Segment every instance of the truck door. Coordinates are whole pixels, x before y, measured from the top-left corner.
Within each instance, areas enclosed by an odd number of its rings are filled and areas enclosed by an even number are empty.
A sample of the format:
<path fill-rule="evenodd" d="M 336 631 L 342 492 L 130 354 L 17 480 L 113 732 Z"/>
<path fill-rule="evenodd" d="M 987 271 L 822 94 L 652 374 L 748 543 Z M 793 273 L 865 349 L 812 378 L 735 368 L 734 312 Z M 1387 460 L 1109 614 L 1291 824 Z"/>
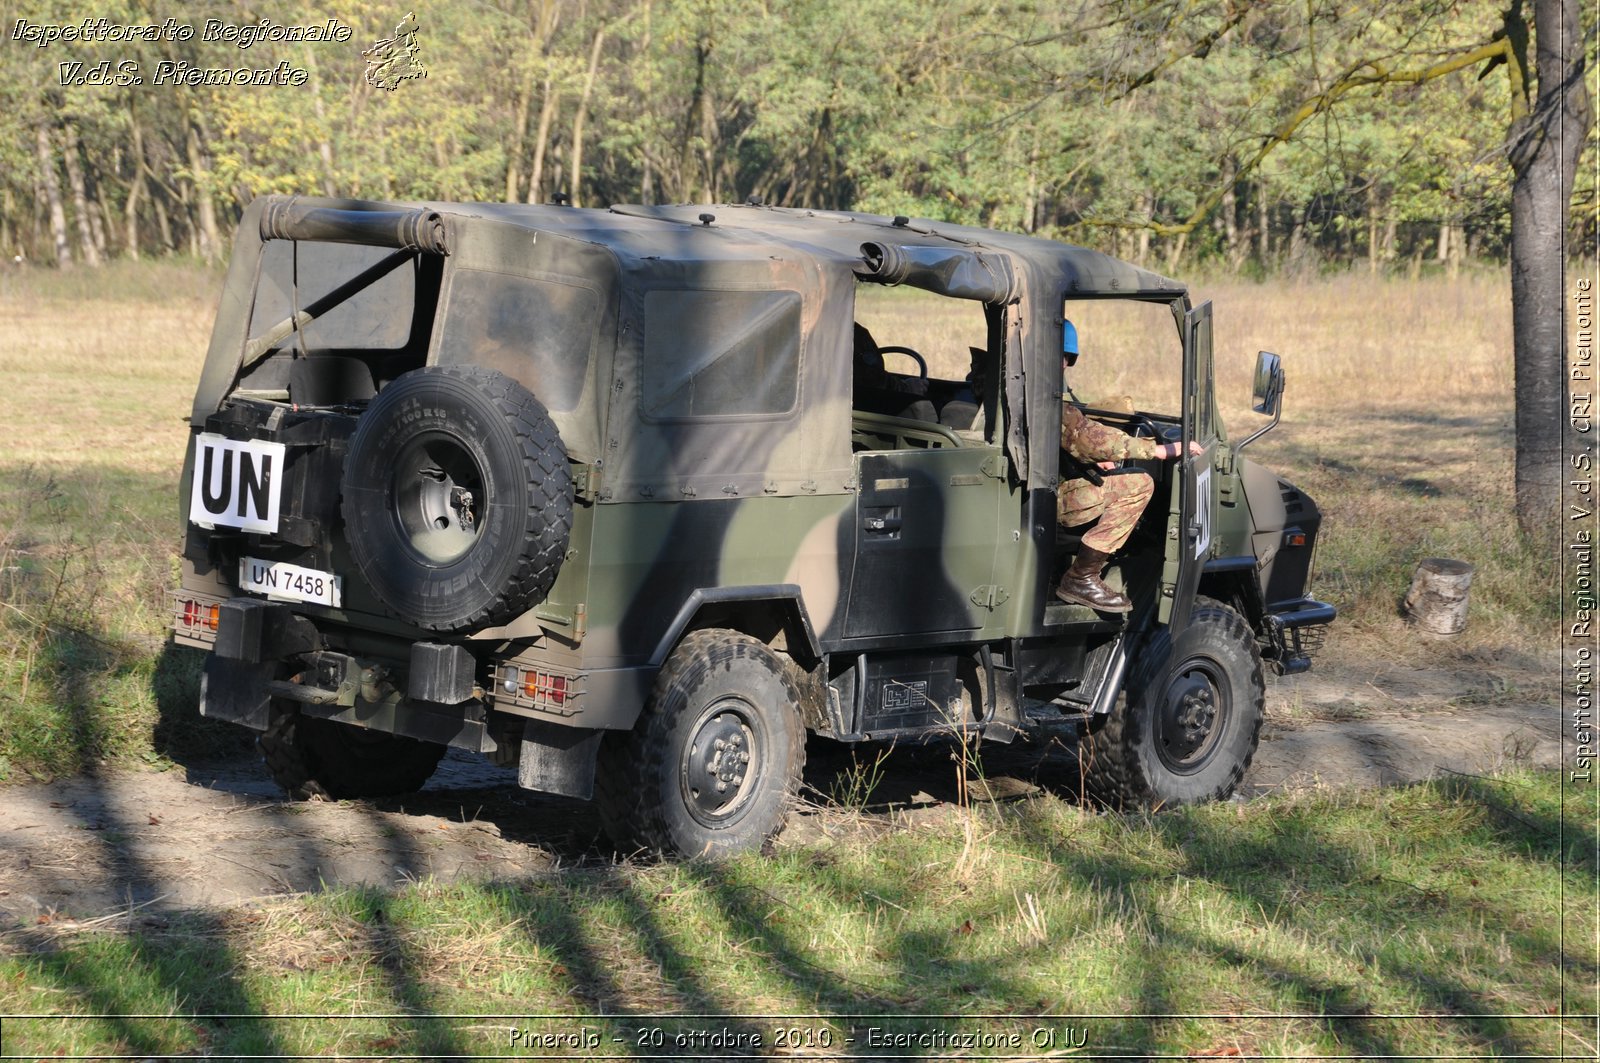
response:
<path fill-rule="evenodd" d="M 1169 539 L 1169 570 L 1175 569 L 1176 577 L 1173 596 L 1162 601 L 1163 617 L 1175 636 L 1186 626 L 1205 558 L 1210 555 L 1217 489 L 1212 465 L 1220 435 L 1213 398 L 1212 304 L 1208 301 L 1186 313 L 1183 331 L 1184 357 L 1184 384 L 1182 410 L 1182 437 L 1185 455 L 1179 460 L 1180 489 L 1177 500 L 1178 536 Z M 1196 441 L 1205 449 L 1201 455 L 1188 456 L 1188 442 Z"/>
<path fill-rule="evenodd" d="M 992 604 L 978 600 L 991 593 L 1004 485 L 1003 460 L 998 447 L 944 446 L 856 454 L 858 494 L 855 562 L 845 626 L 845 637 L 868 637 L 872 635 L 970 631 L 984 626 Z"/>

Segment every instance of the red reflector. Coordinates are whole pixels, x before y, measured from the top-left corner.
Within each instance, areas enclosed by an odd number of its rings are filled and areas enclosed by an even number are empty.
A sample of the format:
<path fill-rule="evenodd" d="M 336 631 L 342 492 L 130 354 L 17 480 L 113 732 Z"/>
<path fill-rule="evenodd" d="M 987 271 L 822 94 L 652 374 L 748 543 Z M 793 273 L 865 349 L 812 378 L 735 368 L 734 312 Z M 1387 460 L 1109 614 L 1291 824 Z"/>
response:
<path fill-rule="evenodd" d="M 1303 547 L 1306 542 L 1306 536 L 1302 533 L 1291 534 L 1287 538 L 1287 545 L 1295 547 Z"/>

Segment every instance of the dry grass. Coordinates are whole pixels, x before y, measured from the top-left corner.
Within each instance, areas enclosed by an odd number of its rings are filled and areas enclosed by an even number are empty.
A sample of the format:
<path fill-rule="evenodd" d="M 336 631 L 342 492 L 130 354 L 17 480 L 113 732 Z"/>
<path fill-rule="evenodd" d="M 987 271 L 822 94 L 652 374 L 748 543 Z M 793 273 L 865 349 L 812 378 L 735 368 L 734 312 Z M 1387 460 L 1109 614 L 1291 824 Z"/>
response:
<path fill-rule="evenodd" d="M 0 318 L 6 322 L 7 341 L 0 348 L 0 434 L 0 466 L 40 464 L 57 473 L 86 466 L 156 474 L 176 480 L 187 438 L 186 423 L 214 315 L 221 277 L 205 269 L 148 263 L 79 274 L 83 286 L 96 277 L 95 298 L 84 298 L 90 291 L 52 276 L 5 275 L 0 281 Z M 162 280 L 160 294 L 118 296 L 119 291 L 147 289 Z M 139 276 L 141 270 L 160 275 L 156 278 Z"/>

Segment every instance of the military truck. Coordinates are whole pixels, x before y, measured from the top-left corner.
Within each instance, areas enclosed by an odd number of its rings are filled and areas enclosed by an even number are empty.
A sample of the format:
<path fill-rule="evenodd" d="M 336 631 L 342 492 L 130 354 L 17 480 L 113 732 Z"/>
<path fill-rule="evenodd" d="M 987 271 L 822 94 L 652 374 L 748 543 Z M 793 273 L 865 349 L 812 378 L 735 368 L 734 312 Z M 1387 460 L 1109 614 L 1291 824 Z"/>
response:
<path fill-rule="evenodd" d="M 1265 669 L 1303 671 L 1335 609 L 1306 595 L 1321 514 L 1308 496 L 1240 452 L 1277 421 L 1284 374 L 1275 355 L 1259 356 L 1254 408 L 1272 420 L 1230 443 L 1212 389 L 1212 311 L 1175 282 L 1094 251 L 1021 235 L 923 220 L 759 205 L 575 207 L 396 203 L 266 196 L 244 211 L 194 405 L 181 504 L 186 533 L 173 619 L 177 642 L 206 650 L 200 712 L 255 729 L 273 778 L 293 796 L 364 797 L 420 788 L 449 746 L 516 767 L 522 787 L 594 800 L 622 849 L 713 857 L 764 846 L 780 829 L 797 793 L 808 733 L 843 742 L 1078 735 L 1087 792 L 1114 806 L 1162 806 L 1221 798 L 1236 788 L 1258 744 Z M 1055 491 L 1066 469 L 1060 450 L 1063 322 L 1071 305 L 1132 300 L 1169 312 L 1181 353 L 1179 409 L 1087 412 L 1125 431 L 1204 447 L 1198 456 L 1148 466 L 1156 497 L 1108 575 L 1135 602 L 1127 615 L 1056 602 L 1051 591 L 1078 540 L 1056 524 Z M 929 378 L 921 351 L 862 345 L 857 294 L 879 285 L 909 287 L 975 315 L 980 332 L 965 379 Z"/>

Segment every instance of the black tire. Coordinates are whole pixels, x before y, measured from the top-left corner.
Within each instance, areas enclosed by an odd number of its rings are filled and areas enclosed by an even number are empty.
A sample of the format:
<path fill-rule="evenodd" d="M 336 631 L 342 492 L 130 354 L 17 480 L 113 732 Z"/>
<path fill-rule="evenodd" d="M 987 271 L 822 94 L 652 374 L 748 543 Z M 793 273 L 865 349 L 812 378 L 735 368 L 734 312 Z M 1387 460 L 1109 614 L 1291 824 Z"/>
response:
<path fill-rule="evenodd" d="M 1084 737 L 1080 753 L 1085 789 L 1091 798 L 1115 808 L 1153 808 L 1194 804 L 1227 798 L 1240 782 L 1256 751 L 1264 713 L 1263 665 L 1252 630 L 1234 609 L 1213 600 L 1198 597 L 1187 626 L 1173 645 L 1169 629 L 1161 629 L 1144 650 L 1124 697 L 1099 729 Z"/>
<path fill-rule="evenodd" d="M 342 511 L 351 555 L 357 570 L 387 608 L 402 619 L 432 631 L 455 633 L 507 622 L 541 600 L 555 580 L 568 545 L 573 509 L 573 486 L 564 448 L 543 405 L 515 381 L 493 370 L 458 366 L 425 368 L 405 374 L 383 390 L 361 418 L 344 467 Z"/>
<path fill-rule="evenodd" d="M 799 713 L 799 693 L 779 657 L 758 640 L 731 630 L 711 629 L 692 632 L 681 641 L 660 672 L 645 710 L 632 731 L 610 733 L 602 746 L 596 787 L 598 808 L 610 839 L 624 852 L 643 850 L 666 855 L 719 858 L 762 848 L 780 831 L 798 790 L 805 754 L 805 730 Z"/>
<path fill-rule="evenodd" d="M 305 717 L 292 710 L 276 710 L 267 730 L 257 740 L 273 780 L 292 798 L 303 800 L 318 798 L 332 800 L 414 793 L 430 779 L 445 751 L 442 746 L 311 717 Z"/>

